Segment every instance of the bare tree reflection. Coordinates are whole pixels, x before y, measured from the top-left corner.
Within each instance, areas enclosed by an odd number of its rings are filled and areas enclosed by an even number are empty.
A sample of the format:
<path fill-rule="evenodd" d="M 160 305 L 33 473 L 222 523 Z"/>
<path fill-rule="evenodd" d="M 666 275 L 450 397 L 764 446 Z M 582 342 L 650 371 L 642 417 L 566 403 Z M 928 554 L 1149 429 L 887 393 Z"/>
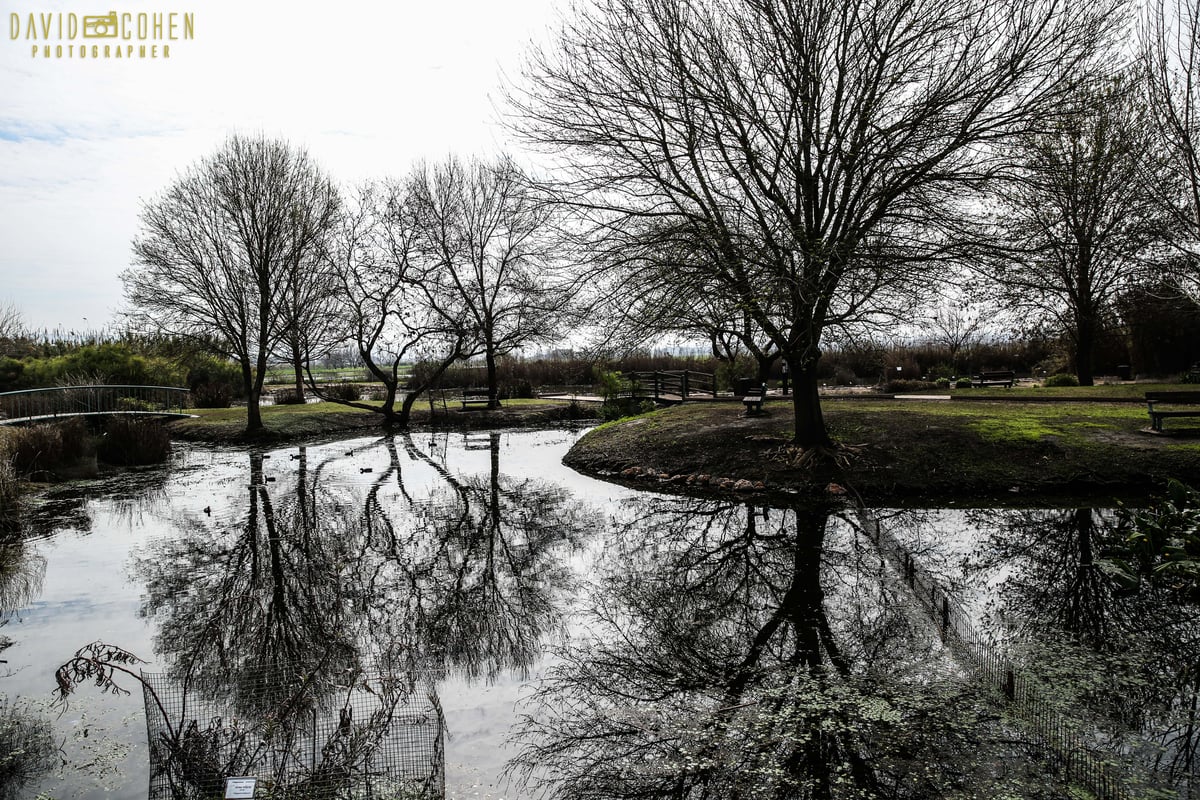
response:
<path fill-rule="evenodd" d="M 1045 687 L 1045 697 L 1092 735 L 1094 742 L 1139 763 L 1149 782 L 1170 788 L 1182 797 L 1200 796 L 1200 671 L 1200 617 L 1163 586 L 1148 581 L 1134 589 L 1116 579 L 1104 556 L 1125 543 L 1114 512 L 1090 508 L 1019 510 L 972 516 L 989 534 L 974 561 L 977 569 L 1003 575 L 992 620 L 1028 673 Z"/>
<path fill-rule="evenodd" d="M 826 798 L 955 796 L 965 786 L 1039 797 L 1046 782 L 1024 773 L 1025 753 L 1005 741 L 990 707 L 954 678 L 952 669 L 898 601 L 870 548 L 822 509 L 756 509 L 727 504 L 655 499 L 635 502 L 619 532 L 589 615 L 589 637 L 562 652 L 563 662 L 539 692 L 525 725 L 515 769 L 530 783 L 555 798 Z"/>
<path fill-rule="evenodd" d="M 26 795 L 23 789 L 31 781 L 57 766 L 59 762 L 59 749 L 52 735 L 50 721 L 21 702 L 0 694 L 0 800 L 15 800 Z M 15 540 L 0 545 L 0 626 L 5 625 L 15 611 L 28 605 L 40 595 L 46 567 L 45 558 L 34 549 L 30 541 Z M 0 653 L 14 643 L 8 637 L 0 635 Z"/>
<path fill-rule="evenodd" d="M 196 690 L 231 694 L 236 707 L 253 716 L 286 707 L 291 713 L 309 713 L 313 698 L 285 704 L 312 671 L 338 672 L 354 665 L 354 628 L 342 579 L 357 521 L 350 509 L 332 498 L 316 505 L 302 465 L 294 488 L 277 501 L 264 478 L 262 455 L 251 454 L 245 513 L 240 525 L 219 531 L 194 521 L 192 534 L 162 542 L 138 560 L 138 570 L 146 580 L 147 598 L 142 613 L 159 618 L 156 650 L 168 662 L 172 676 Z"/>

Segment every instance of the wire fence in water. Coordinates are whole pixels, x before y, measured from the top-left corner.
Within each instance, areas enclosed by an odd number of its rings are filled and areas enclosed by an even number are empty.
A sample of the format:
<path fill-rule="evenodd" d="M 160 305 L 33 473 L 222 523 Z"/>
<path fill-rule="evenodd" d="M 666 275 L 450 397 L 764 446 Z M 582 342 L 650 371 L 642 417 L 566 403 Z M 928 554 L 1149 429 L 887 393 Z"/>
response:
<path fill-rule="evenodd" d="M 438 800 L 445 798 L 444 719 L 433 682 L 428 677 L 357 671 L 316 681 L 311 671 L 274 668 L 242 672 L 234 682 L 180 680 L 168 674 L 142 673 L 151 766 L 149 800 L 199 800 L 222 796 L 226 778 L 251 776 L 259 781 L 255 797 L 282 800 Z"/>
<path fill-rule="evenodd" d="M 1022 721 L 1036 742 L 1044 748 L 1050 763 L 1068 783 L 1083 787 L 1098 800 L 1131 800 L 1134 796 L 1120 766 L 1092 751 L 1074 722 L 1059 712 L 993 643 L 976 630 L 958 600 L 940 585 L 931 573 L 921 568 L 910 551 L 884 528 L 868 509 L 858 508 L 858 525 L 879 551 L 895 565 L 915 598 L 939 626 L 942 640 L 965 656 L 965 662 L 983 684 L 1002 693 L 1014 715 Z"/>

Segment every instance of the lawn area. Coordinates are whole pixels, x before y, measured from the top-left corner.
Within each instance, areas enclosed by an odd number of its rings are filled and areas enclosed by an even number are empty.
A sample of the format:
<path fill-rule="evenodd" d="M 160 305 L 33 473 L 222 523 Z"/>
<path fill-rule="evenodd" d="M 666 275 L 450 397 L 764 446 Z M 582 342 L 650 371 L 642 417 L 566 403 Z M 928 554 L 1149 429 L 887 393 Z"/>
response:
<path fill-rule="evenodd" d="M 1018 398 L 1061 398 L 1143 400 L 1145 392 L 1156 391 L 1200 391 L 1200 385 L 1175 383 L 1131 383 L 1125 383 L 1084 387 L 1049 387 L 1015 386 L 1010 389 L 999 387 L 988 387 L 949 390 L 951 396 L 957 399 L 971 399 L 983 396 L 992 396 Z"/>
<path fill-rule="evenodd" d="M 832 481 L 877 501 L 906 496 L 945 500 L 1040 495 L 1112 495 L 1150 491 L 1164 484 L 1168 477 L 1200 481 L 1200 419 L 1170 420 L 1167 436 L 1144 433 L 1150 422 L 1143 406 L 1125 403 L 1081 402 L 1045 403 L 826 399 L 823 403 L 828 428 L 842 447 L 835 458 L 814 467 L 801 462 L 802 453 L 789 445 L 793 433 L 790 404 L 777 400 L 767 402 L 768 417 L 747 417 L 731 404 L 682 405 L 596 429 L 583 438 L 566 458 L 568 464 L 589 472 L 617 472 L 636 467 L 662 477 L 705 475 L 760 481 L 779 491 L 822 491 Z"/>
<path fill-rule="evenodd" d="M 330 402 L 263 406 L 261 412 L 265 430 L 263 437 L 274 440 L 292 440 L 378 429 L 382 429 L 382 417 L 369 411 Z M 448 398 L 444 407 L 440 400 L 435 399 L 434 414 L 431 418 L 428 401 L 422 397 L 413 407 L 411 423 L 420 426 L 435 424 L 464 428 L 518 426 L 533 424 L 537 419 L 567 406 L 561 401 L 530 399 L 503 400 L 500 411 L 486 411 L 479 409 L 463 412 L 459 403 Z M 198 418 L 178 421 L 170 424 L 172 438 L 194 441 L 222 442 L 241 440 L 246 424 L 246 410 L 244 406 L 224 409 L 188 409 L 186 413 L 195 414 Z M 381 401 L 363 400 L 363 404 L 379 406 Z"/>

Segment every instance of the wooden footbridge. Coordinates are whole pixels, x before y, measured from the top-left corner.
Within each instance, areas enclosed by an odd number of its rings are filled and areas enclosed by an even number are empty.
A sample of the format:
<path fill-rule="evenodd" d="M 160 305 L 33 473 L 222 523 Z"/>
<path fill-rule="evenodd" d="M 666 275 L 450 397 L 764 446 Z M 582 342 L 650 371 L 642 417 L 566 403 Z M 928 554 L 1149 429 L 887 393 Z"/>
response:
<path fill-rule="evenodd" d="M 629 382 L 629 396 L 654 400 L 663 403 L 673 403 L 698 400 L 712 400 L 717 398 L 716 382 L 714 374 L 688 370 L 632 372 L 627 374 Z"/>
<path fill-rule="evenodd" d="M 0 393 L 0 425 L 17 425 L 41 423 L 74 417 L 88 417 L 118 415 L 136 415 L 175 418 L 192 417 L 183 410 L 188 404 L 188 389 L 176 387 L 118 385 L 86 385 L 38 389 Z"/>

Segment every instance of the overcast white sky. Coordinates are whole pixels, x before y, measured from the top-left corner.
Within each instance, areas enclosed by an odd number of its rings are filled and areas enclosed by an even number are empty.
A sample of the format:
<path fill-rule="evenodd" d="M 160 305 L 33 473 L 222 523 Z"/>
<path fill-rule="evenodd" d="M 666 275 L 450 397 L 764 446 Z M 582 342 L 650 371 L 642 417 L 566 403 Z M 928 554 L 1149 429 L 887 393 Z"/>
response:
<path fill-rule="evenodd" d="M 340 182 L 403 174 L 416 159 L 512 150 L 497 115 L 502 71 L 514 79 L 529 39 L 543 37 L 566 4 L 560 0 L 466 0 L 443 4 L 412 0 L 388 3 L 363 0 L 311 1 L 161 0 L 0 0 L 4 23 L 0 55 L 0 303 L 13 302 L 35 328 L 98 329 L 112 320 L 123 299 L 119 273 L 126 268 L 142 202 L 156 196 L 181 170 L 214 151 L 231 131 L 282 136 L 305 148 Z M 194 13 L 195 39 L 172 42 L 170 59 L 33 59 L 25 25 L 29 14 L 104 15 L 110 13 Z M 22 20 L 15 40 L 11 37 L 13 12 Z M 78 38 L 61 44 L 94 44 L 105 40 Z M 60 44 L 54 29 L 47 44 Z"/>

